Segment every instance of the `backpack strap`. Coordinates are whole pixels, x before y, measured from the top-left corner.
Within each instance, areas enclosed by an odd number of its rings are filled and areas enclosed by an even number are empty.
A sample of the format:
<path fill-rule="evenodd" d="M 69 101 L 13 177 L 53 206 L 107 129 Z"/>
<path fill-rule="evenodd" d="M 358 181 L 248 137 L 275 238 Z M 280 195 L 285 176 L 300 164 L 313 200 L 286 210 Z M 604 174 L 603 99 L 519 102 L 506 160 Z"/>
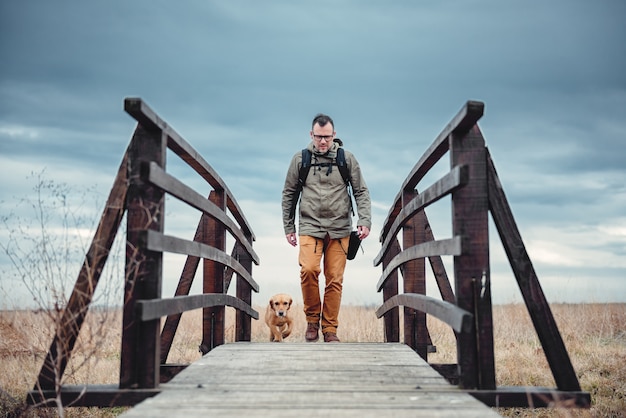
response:
<path fill-rule="evenodd" d="M 295 219 L 295 214 L 296 206 L 298 201 L 307 177 L 311 167 L 311 161 L 312 153 L 307 147 L 302 150 L 302 158 L 301 165 L 299 170 L 299 174 L 298 183 L 295 190 L 294 190 L 290 212 L 290 218 Z"/>
<path fill-rule="evenodd" d="M 298 187 L 299 191 L 301 191 L 304 185 L 309 172 L 311 167 L 311 163 L 312 153 L 307 147 L 302 150 L 302 159 L 300 168 L 299 172 Z"/>
<path fill-rule="evenodd" d="M 299 171 L 298 183 L 293 195 L 290 213 L 290 218 L 295 218 L 295 214 L 296 206 L 310 170 L 311 166 L 312 153 L 308 148 L 304 148 L 302 151 L 301 165 Z M 336 162 L 337 166 L 347 188 L 350 199 L 350 209 L 353 216 L 354 214 L 354 210 L 352 202 L 352 197 L 350 191 L 351 181 L 349 169 L 345 156 L 344 150 L 341 146 L 337 149 Z"/>
<path fill-rule="evenodd" d="M 352 195 L 350 190 L 351 188 L 351 180 L 349 168 L 347 165 L 344 150 L 342 147 L 339 147 L 337 151 L 336 161 L 338 168 L 346 186 L 348 192 L 350 203 L 350 211 L 354 217 L 354 207 L 352 201 Z"/>
<path fill-rule="evenodd" d="M 341 175 L 346 185 L 349 185 L 351 180 L 350 177 L 349 169 L 346 162 L 344 150 L 342 147 L 339 147 L 337 151 L 336 162 Z"/>

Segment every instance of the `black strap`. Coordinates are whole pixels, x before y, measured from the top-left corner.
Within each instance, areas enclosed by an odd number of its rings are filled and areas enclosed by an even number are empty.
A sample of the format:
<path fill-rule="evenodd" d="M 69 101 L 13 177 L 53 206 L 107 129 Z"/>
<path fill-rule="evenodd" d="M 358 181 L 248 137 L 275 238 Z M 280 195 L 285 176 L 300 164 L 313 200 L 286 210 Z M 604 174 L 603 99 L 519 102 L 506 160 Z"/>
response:
<path fill-rule="evenodd" d="M 297 203 L 307 178 L 312 165 L 319 166 L 330 166 L 335 165 L 327 163 L 317 164 L 311 164 L 312 154 L 308 148 L 304 148 L 302 151 L 302 160 L 299 173 L 298 183 L 293 195 L 291 208 L 290 211 L 290 218 L 295 218 L 295 212 Z M 348 190 L 348 193 L 350 197 L 350 209 L 353 216 L 354 214 L 354 210 L 350 191 L 351 181 L 350 175 L 345 156 L 344 149 L 340 147 L 338 147 L 335 161 L 341 175 Z"/>
<path fill-rule="evenodd" d="M 293 194 L 290 211 L 290 218 L 295 219 L 295 214 L 296 206 L 298 201 L 310 169 L 311 167 L 311 159 L 312 153 L 305 147 L 302 151 L 301 165 L 299 171 L 299 176 L 297 185 L 295 190 Z"/>

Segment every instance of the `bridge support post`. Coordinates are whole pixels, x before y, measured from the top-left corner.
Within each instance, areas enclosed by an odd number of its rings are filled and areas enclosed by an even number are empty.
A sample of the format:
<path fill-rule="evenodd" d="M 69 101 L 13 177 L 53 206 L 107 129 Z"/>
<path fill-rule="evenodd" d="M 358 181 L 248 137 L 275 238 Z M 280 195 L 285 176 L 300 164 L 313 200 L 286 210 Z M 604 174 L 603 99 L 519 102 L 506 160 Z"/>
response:
<path fill-rule="evenodd" d="M 400 342 L 399 307 L 394 307 L 384 315 L 384 334 L 386 342 Z M 383 303 L 392 297 L 398 295 L 398 270 L 395 268 L 386 281 L 383 288 Z M 387 268 L 392 259 L 401 252 L 400 245 L 396 237 L 383 259 L 383 270 Z"/>
<path fill-rule="evenodd" d="M 236 312 L 235 341 L 251 341 L 251 317 L 245 313 L 238 310 Z M 249 283 L 237 274 L 236 293 L 237 298 L 250 305 L 252 304 L 252 289 Z M 248 272 L 252 273 L 252 259 L 248 254 L 243 251 L 238 251 L 237 256 L 240 263 Z M 250 236 L 245 237 L 250 241 L 252 240 Z"/>
<path fill-rule="evenodd" d="M 427 360 L 428 338 L 426 324 L 426 313 L 410 308 L 404 307 L 404 335 L 405 343 L 414 349 L 423 359 Z M 421 258 L 409 261 L 404 265 L 403 274 L 404 293 L 408 293 L 425 294 L 425 262 L 424 258 Z M 424 242 L 426 225 L 424 211 L 419 211 L 404 225 L 403 232 L 403 248 L 408 248 Z M 416 190 L 405 191 L 403 193 L 403 206 L 414 198 L 417 194 Z"/>
<path fill-rule="evenodd" d="M 142 230 L 152 230 L 163 233 L 164 191 L 142 179 L 142 171 L 151 162 L 156 162 L 161 168 L 165 168 L 166 154 L 166 137 L 160 129 L 150 131 L 138 124 L 129 149 L 129 187 L 127 195 L 127 229 L 125 282 L 122 343 L 120 370 L 120 388 L 156 388 L 159 384 L 160 374 L 160 320 L 156 319 L 143 322 L 135 316 L 135 304 L 137 300 L 159 299 L 161 295 L 162 279 L 162 252 L 147 251 L 140 242 Z"/>
<path fill-rule="evenodd" d="M 460 385 L 465 388 L 495 389 L 495 367 L 494 362 L 492 312 L 490 286 L 488 210 L 487 161 L 484 139 L 476 124 L 465 135 L 451 134 L 450 145 L 450 154 L 451 168 L 462 165 L 468 166 L 469 172 L 469 181 L 467 185 L 453 192 L 452 199 L 453 235 L 464 237 L 463 249 L 468 248 L 462 255 L 454 257 L 455 292 L 458 307 L 475 315 L 475 334 L 460 336 L 457 346 L 461 380 Z"/>
<path fill-rule="evenodd" d="M 200 349 L 204 355 L 214 348 L 220 345 L 224 344 L 225 318 L 225 310 L 224 306 L 218 306 L 203 309 L 203 339 Z M 225 270 L 224 266 L 217 262 L 209 259 L 203 259 L 203 293 L 224 293 L 224 274 Z M 203 242 L 208 245 L 224 252 L 226 248 L 226 235 L 225 228 L 216 220 L 210 217 L 206 217 L 206 222 L 203 228 Z M 226 199 L 223 191 L 212 191 L 208 199 L 224 211 L 226 210 Z"/>

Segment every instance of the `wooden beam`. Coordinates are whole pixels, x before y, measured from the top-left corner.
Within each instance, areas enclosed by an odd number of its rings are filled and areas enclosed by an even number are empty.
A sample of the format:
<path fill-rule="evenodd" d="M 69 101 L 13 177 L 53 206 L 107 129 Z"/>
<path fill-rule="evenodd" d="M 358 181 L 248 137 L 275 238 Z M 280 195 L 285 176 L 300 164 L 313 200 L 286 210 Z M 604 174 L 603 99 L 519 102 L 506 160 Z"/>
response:
<path fill-rule="evenodd" d="M 253 308 L 234 296 L 223 294 L 210 294 L 204 293 L 202 294 L 194 295 L 178 296 L 166 299 L 144 300 L 139 300 L 135 302 L 137 315 L 140 320 L 145 321 L 156 319 L 168 315 L 196 309 L 220 306 L 229 306 L 244 312 L 255 319 L 259 319 L 259 314 Z"/>
<path fill-rule="evenodd" d="M 168 174 L 152 161 L 145 169 L 144 173 L 146 180 L 184 202 L 193 207 L 203 212 L 222 223 L 225 227 L 237 240 L 251 256 L 255 264 L 259 265 L 259 258 L 253 249 L 251 245 L 238 225 L 229 218 L 225 212 L 203 196 L 174 177 Z"/>
<path fill-rule="evenodd" d="M 466 334 L 459 336 L 458 349 L 461 385 L 465 388 L 495 389 L 495 368 L 493 350 L 493 330 L 491 305 L 488 216 L 488 197 L 486 159 L 484 139 L 477 125 L 464 135 L 452 134 L 450 142 L 450 161 L 452 167 L 464 165 L 469 168 L 469 182 L 464 187 L 454 191 L 452 195 L 452 235 L 464 237 L 464 253 L 454 257 L 454 270 L 456 305 L 465 310 L 474 313 L 476 320 L 476 335 L 472 337 Z"/>
<path fill-rule="evenodd" d="M 494 390 L 468 390 L 467 393 L 489 406 L 494 407 L 509 408 L 513 407 L 530 408 L 541 408 L 548 407 L 555 408 L 559 407 L 566 408 L 589 408 L 591 405 L 591 398 L 589 392 L 575 391 L 563 391 L 551 388 L 533 387 L 499 387 Z"/>
<path fill-rule="evenodd" d="M 191 289 L 201 258 L 197 256 L 187 255 L 174 296 L 179 296 L 188 295 Z M 160 361 L 161 365 L 166 363 L 178 326 L 182 317 L 182 313 L 168 316 L 161 331 L 161 348 Z M 194 241 L 199 241 L 202 236 L 202 228 L 204 217 L 209 215 L 202 214 L 194 235 Z"/>
<path fill-rule="evenodd" d="M 488 152 L 489 205 L 492 217 L 532 321 L 555 379 L 557 386 L 560 390 L 579 391 L 580 385 L 549 305 L 544 294 L 531 260 L 527 252 L 507 199 L 498 177 L 494 164 Z"/>
<path fill-rule="evenodd" d="M 140 124 L 133 136 L 129 149 L 129 187 L 127 195 L 127 229 L 122 342 L 120 365 L 120 387 L 125 389 L 133 387 L 154 388 L 159 385 L 160 346 L 160 321 L 141 322 L 135 318 L 135 300 L 161 298 L 163 262 L 162 253 L 147 250 L 140 245 L 140 239 L 145 230 L 149 229 L 161 234 L 164 228 L 165 198 L 163 191 L 156 187 L 143 181 L 141 174 L 141 164 L 145 161 L 156 161 L 160 166 L 165 167 L 166 153 L 165 140 L 162 133 L 150 131 Z"/>
<path fill-rule="evenodd" d="M 384 330 L 385 342 L 400 342 L 400 333 L 399 310 L 397 307 L 386 312 L 384 318 Z M 398 294 L 398 269 L 394 269 L 388 276 L 382 288 L 383 294 L 383 302 Z M 388 266 L 391 261 L 401 250 L 398 239 L 397 238 L 392 241 L 389 250 L 383 258 L 383 271 Z"/>
<path fill-rule="evenodd" d="M 114 385 L 66 385 L 61 387 L 60 394 L 60 400 L 64 407 L 116 407 L 133 406 L 160 393 L 160 389 L 151 388 L 145 389 L 121 389 Z M 39 407 L 55 407 L 55 403 L 58 399 L 56 391 L 52 390 L 44 390 L 40 391 L 34 390 L 27 393 L 27 403 Z"/>
<path fill-rule="evenodd" d="M 447 324 L 458 333 L 465 333 L 472 332 L 473 328 L 473 315 L 451 303 L 436 299 L 425 295 L 410 293 L 404 293 L 393 297 L 389 299 L 381 306 L 376 311 L 376 316 L 379 318 L 392 308 L 399 306 L 409 307 L 415 309 L 433 316 Z"/>
<path fill-rule="evenodd" d="M 435 255 L 462 255 L 464 248 L 462 237 L 452 237 L 454 238 L 428 242 L 416 245 L 406 249 L 393 258 L 384 270 L 377 284 L 377 291 L 381 290 L 387 279 L 393 271 L 407 262 L 413 260 L 428 257 Z"/>
<path fill-rule="evenodd" d="M 429 205 L 439 200 L 449 194 L 453 191 L 467 183 L 467 168 L 460 166 L 452 168 L 452 170 L 421 193 L 416 195 L 411 201 L 406 204 L 398 214 L 389 229 L 388 233 L 385 234 L 382 247 L 379 253 L 374 259 L 374 265 L 378 266 L 381 262 L 393 239 L 403 225 L 417 212 Z"/>
<path fill-rule="evenodd" d="M 186 240 L 179 238 L 163 234 L 150 230 L 142 231 L 140 245 L 148 250 L 190 255 L 199 257 L 206 260 L 211 260 L 219 263 L 232 269 L 247 281 L 251 285 L 255 292 L 259 292 L 259 286 L 254 280 L 248 271 L 234 258 L 223 251 L 200 242 Z"/>
<path fill-rule="evenodd" d="M 204 355 L 216 347 L 225 343 L 225 308 L 222 306 L 203 308 L 203 331 L 202 342 L 200 345 L 200 350 Z M 226 265 L 211 258 L 203 257 L 203 293 L 213 294 L 224 293 L 224 276 L 225 270 L 222 266 Z M 222 224 L 209 217 L 206 222 L 203 228 L 203 237 L 202 241 L 205 245 L 204 250 L 214 250 L 220 253 L 221 256 L 229 257 L 225 252 L 226 246 L 226 229 Z M 222 210 L 226 211 L 225 193 L 214 190 L 209 194 L 209 199 Z M 236 263 L 239 269 L 239 263 Z M 240 270 L 245 271 L 242 267 Z M 244 273 L 249 276 L 248 272 Z"/>
<path fill-rule="evenodd" d="M 428 258 L 434 277 L 443 300 L 451 303 L 455 303 L 455 297 L 444 265 L 440 255 L 430 255 Z M 435 241 L 434 235 L 427 218 L 427 223 L 425 233 L 425 237 L 426 241 Z"/>
<path fill-rule="evenodd" d="M 160 383 L 166 383 L 168 382 L 179 373 L 189 366 L 189 364 L 160 364 Z"/>
<path fill-rule="evenodd" d="M 252 327 L 251 316 L 243 313 L 241 310 L 237 310 L 235 314 L 235 342 L 246 341 L 251 341 Z M 237 299 L 248 305 L 252 305 L 252 287 L 248 281 L 237 273 L 236 288 L 236 295 Z M 252 276 L 253 261 L 250 255 L 241 249 L 238 243 L 233 248 L 236 258 L 244 269 Z M 225 284 L 225 293 L 228 289 L 226 283 Z M 247 238 L 251 241 L 252 237 Z M 228 269 L 228 271 L 233 271 L 232 269 Z"/>

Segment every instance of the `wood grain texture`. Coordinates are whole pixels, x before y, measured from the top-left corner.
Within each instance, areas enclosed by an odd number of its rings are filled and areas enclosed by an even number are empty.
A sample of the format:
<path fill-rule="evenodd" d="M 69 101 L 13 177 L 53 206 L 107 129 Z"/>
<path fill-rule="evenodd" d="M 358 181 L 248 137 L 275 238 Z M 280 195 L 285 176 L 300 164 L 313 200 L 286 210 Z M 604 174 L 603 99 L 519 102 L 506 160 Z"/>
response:
<path fill-rule="evenodd" d="M 330 416 L 345 417 L 482 417 L 499 416 L 496 412 L 450 384 L 405 344 L 357 343 L 325 344 L 319 343 L 233 343 L 220 346 L 189 366 L 168 383 L 161 385 L 162 393 L 141 403 L 121 416 L 126 417 L 183 417 L 187 418 L 211 416 L 234 417 L 257 417 L 261 416 L 282 417 Z"/>

